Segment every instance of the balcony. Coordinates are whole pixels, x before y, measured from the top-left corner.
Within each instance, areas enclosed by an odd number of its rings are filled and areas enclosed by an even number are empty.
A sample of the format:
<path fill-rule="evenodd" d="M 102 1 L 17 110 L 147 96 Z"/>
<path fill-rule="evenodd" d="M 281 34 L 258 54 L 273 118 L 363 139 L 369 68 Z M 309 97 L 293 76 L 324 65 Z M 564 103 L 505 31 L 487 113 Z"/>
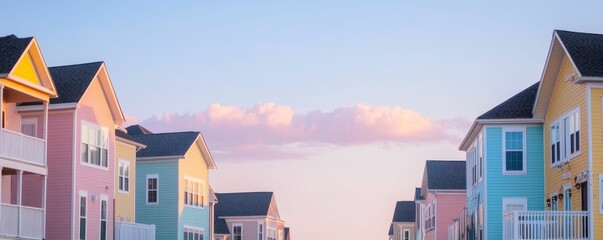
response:
<path fill-rule="evenodd" d="M 584 211 L 515 211 L 504 214 L 503 218 L 503 240 L 555 240 L 559 239 L 570 240 L 577 240 L 588 239 L 588 212 Z"/>
<path fill-rule="evenodd" d="M 155 225 L 150 225 L 137 223 L 121 222 L 115 221 L 115 240 L 155 240 Z"/>
<path fill-rule="evenodd" d="M 44 235 L 44 210 L 40 208 L 29 207 L 2 203 L 0 206 L 0 235 L 11 237 L 31 239 L 43 239 Z"/>
<path fill-rule="evenodd" d="M 33 137 L 20 133 L 2 129 L 0 132 L 0 157 L 3 157 L 26 162 L 41 166 L 46 166 L 45 149 L 46 145 L 45 140 Z"/>

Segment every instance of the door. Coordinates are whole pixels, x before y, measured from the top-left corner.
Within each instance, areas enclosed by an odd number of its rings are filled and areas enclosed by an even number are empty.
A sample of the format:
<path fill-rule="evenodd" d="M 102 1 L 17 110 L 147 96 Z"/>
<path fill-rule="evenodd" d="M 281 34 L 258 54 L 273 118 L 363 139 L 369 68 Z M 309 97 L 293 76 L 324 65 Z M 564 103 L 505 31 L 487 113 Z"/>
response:
<path fill-rule="evenodd" d="M 581 210 L 584 211 L 588 211 L 588 186 L 587 182 L 582 182 L 584 183 L 580 183 L 581 203 Z M 589 232 L 588 225 L 588 217 L 584 217 L 582 220 L 582 234 L 584 237 L 588 237 L 588 230 Z"/>

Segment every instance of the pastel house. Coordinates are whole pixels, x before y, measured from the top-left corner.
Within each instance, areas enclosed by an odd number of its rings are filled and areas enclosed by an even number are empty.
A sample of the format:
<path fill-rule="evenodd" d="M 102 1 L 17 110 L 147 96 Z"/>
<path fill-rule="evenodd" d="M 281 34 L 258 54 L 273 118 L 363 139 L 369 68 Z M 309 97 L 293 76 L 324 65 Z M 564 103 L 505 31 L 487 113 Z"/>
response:
<path fill-rule="evenodd" d="M 11 35 L 0 38 L 0 144 L 0 239 L 44 239 L 48 224 L 44 216 L 48 214 L 47 199 L 48 193 L 51 188 L 47 186 L 51 172 L 48 167 L 47 149 L 49 125 L 48 114 L 50 100 L 57 96 L 56 90 L 51 76 L 47 68 L 36 40 L 32 37 L 22 38 Z M 19 105 L 33 102 L 39 104 L 40 114 L 23 113 L 17 110 Z"/>
<path fill-rule="evenodd" d="M 273 192 L 243 192 L 241 193 L 216 193 L 218 200 L 215 210 L 215 240 L 243 240 L 247 239 L 270 240 L 279 240 L 290 239 L 289 232 L 285 227 L 285 223 L 280 217 Z"/>
<path fill-rule="evenodd" d="M 209 183 L 209 171 L 217 167 L 200 132 L 153 133 L 138 124 L 126 128 L 128 134 L 147 147 L 137 152 L 136 167 L 136 222 L 155 225 L 156 233 L 156 239 L 213 239 L 212 208 L 216 200 L 212 198 Z"/>
<path fill-rule="evenodd" d="M 476 119 L 460 146 L 460 150 L 465 151 L 467 158 L 466 172 L 467 180 L 467 210 L 466 214 L 467 232 L 468 239 L 503 239 L 503 216 L 513 211 L 544 211 L 544 174 L 543 161 L 544 157 L 543 134 L 542 122 L 533 118 L 532 112 L 540 83 L 535 83 L 507 100 L 481 115 Z"/>
<path fill-rule="evenodd" d="M 441 240 L 448 239 L 448 227 L 454 220 L 458 218 L 458 213 L 466 206 L 466 184 L 465 161 L 455 161 L 427 160 L 424 171 L 421 189 L 421 198 L 424 200 L 419 200 L 420 206 L 415 210 L 421 212 L 421 218 L 415 221 L 422 221 L 416 234 L 421 235 L 419 239 L 434 240 Z"/>
<path fill-rule="evenodd" d="M 395 240 L 414 240 L 416 227 L 415 223 L 416 211 L 416 203 L 413 201 L 397 201 L 394 212 L 390 229 L 390 239 Z"/>

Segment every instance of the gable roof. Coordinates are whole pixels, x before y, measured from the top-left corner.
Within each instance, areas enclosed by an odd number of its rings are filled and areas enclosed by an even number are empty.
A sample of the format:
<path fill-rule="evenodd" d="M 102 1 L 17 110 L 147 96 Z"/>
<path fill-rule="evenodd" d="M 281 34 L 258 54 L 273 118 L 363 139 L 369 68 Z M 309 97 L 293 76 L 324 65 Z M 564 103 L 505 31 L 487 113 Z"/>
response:
<path fill-rule="evenodd" d="M 388 229 L 388 234 L 389 236 L 393 236 L 394 234 L 393 228 L 393 224 L 390 224 L 389 231 Z"/>
<path fill-rule="evenodd" d="M 416 203 L 413 201 L 398 201 L 396 204 L 394 214 L 392 220 L 392 222 L 415 222 L 416 210 Z"/>
<path fill-rule="evenodd" d="M 48 68 L 51 74 L 58 92 L 59 97 L 51 99 L 51 104 L 68 103 L 78 103 L 90 84 L 99 71 L 103 62 L 90 62 L 92 63 L 87 63 L 71 65 L 50 67 Z"/>
<path fill-rule="evenodd" d="M 414 200 L 417 201 L 424 200 L 424 198 L 421 191 L 421 188 L 417 187 L 415 189 L 415 195 Z"/>
<path fill-rule="evenodd" d="M 564 48 L 582 77 L 603 77 L 603 34 L 585 33 L 560 30 L 554 31 L 559 38 L 564 47 Z"/>
<path fill-rule="evenodd" d="M 0 37 L 0 74 L 8 74 L 15 66 L 33 39 L 33 37 L 19 38 L 14 35 L 7 35 L 9 36 Z"/>
<path fill-rule="evenodd" d="M 133 125 L 128 127 L 127 126 L 128 133 L 132 135 L 139 135 L 154 134 L 149 130 L 140 125 Z"/>
<path fill-rule="evenodd" d="M 273 192 L 244 192 L 242 193 L 216 193 L 218 201 L 215 206 L 214 221 L 216 224 L 215 233 L 222 234 L 229 234 L 229 229 L 223 217 L 234 217 L 257 216 L 268 216 L 270 206 L 273 196 Z"/>
<path fill-rule="evenodd" d="M 511 119 L 532 118 L 533 116 L 532 110 L 534 105 L 539 85 L 538 81 L 527 88 L 518 93 L 512 97 L 481 115 L 476 119 Z"/>
<path fill-rule="evenodd" d="M 145 148 L 146 146 L 138 141 L 134 138 L 124 131 L 120 129 L 116 129 L 115 131 L 116 139 L 136 146 L 136 147 Z"/>
<path fill-rule="evenodd" d="M 465 161 L 453 161 L 431 160 L 427 160 L 425 168 L 425 172 L 427 179 L 427 185 L 428 191 L 435 190 L 466 190 L 466 170 Z"/>

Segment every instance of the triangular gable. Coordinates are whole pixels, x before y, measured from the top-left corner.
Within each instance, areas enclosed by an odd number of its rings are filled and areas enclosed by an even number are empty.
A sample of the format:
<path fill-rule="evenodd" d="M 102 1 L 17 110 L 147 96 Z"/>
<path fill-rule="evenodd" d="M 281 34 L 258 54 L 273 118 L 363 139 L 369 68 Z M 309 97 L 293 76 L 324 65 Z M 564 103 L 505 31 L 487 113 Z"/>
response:
<path fill-rule="evenodd" d="M 281 219 L 280 216 L 276 202 L 274 195 L 273 193 L 272 196 L 270 204 L 267 215 L 270 216 L 271 216 L 277 219 Z"/>
<path fill-rule="evenodd" d="M 8 78 L 25 85 L 47 93 L 52 97 L 56 97 L 57 95 L 55 87 L 50 74 L 40 51 L 36 40 L 34 37 L 25 49 L 18 60 L 15 65 L 9 73 Z"/>
<path fill-rule="evenodd" d="M 572 59 L 570 55 L 565 48 L 559 36 L 556 31 L 554 31 L 549 51 L 542 75 L 535 104 L 533 110 L 533 118 L 535 119 L 544 120 L 548 111 L 549 105 L 559 74 L 563 61 L 566 56 L 569 59 L 576 74 L 567 80 L 576 82 L 582 77 L 578 69 Z"/>
<path fill-rule="evenodd" d="M 118 125 L 122 125 L 125 121 L 125 117 L 123 113 L 112 84 L 109 76 L 108 72 L 104 63 L 102 63 L 98 71 L 94 77 L 98 79 L 100 82 L 101 87 L 104 93 L 105 99 L 111 111 L 114 122 Z M 91 85 L 90 83 L 85 91 L 88 91 Z"/>
<path fill-rule="evenodd" d="M 203 157 L 206 162 L 208 169 L 216 169 L 217 167 L 215 162 L 211 154 L 201 133 L 199 133 L 199 135 L 195 141 L 191 146 L 191 147 L 196 146 L 200 151 Z"/>

